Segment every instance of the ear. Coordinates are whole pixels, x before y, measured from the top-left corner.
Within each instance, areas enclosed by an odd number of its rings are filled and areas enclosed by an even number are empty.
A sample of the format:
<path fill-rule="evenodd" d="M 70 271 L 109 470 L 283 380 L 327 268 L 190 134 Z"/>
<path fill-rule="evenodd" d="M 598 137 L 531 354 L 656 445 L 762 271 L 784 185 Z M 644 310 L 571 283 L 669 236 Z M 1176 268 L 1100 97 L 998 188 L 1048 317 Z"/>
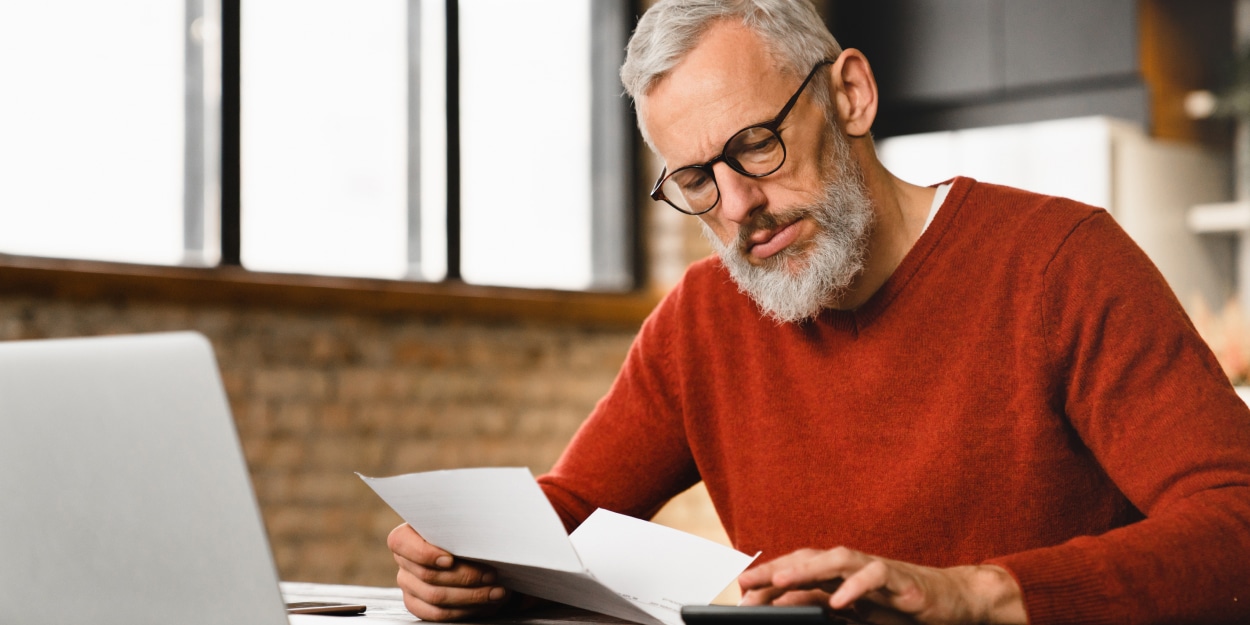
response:
<path fill-rule="evenodd" d="M 857 49 L 849 48 L 844 50 L 837 60 L 830 68 L 833 99 L 839 122 L 844 132 L 851 137 L 862 137 L 868 135 L 877 113 L 878 97 L 877 86 L 870 66 L 864 54 Z"/>

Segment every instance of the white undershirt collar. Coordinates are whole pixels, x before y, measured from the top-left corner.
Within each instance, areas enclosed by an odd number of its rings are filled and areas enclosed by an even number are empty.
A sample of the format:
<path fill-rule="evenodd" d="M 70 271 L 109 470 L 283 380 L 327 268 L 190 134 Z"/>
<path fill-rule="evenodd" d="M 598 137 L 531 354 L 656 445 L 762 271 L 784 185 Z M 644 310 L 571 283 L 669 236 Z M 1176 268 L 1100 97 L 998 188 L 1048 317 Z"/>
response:
<path fill-rule="evenodd" d="M 929 227 L 945 200 L 953 183 L 946 183 L 937 187 L 933 202 L 927 216 L 926 220 L 922 229 L 922 233 Z"/>

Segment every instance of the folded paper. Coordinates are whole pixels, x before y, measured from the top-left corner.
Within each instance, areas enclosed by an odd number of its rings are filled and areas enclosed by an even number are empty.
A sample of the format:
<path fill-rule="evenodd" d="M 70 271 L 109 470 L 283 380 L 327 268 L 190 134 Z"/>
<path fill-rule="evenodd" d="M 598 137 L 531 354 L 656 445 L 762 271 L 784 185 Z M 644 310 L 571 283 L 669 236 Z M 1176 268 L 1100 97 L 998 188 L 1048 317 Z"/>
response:
<path fill-rule="evenodd" d="M 682 625 L 679 610 L 682 605 L 707 605 L 751 563 L 755 558 L 708 540 L 667 527 L 599 509 L 570 535 L 527 468 L 475 468 L 416 473 L 385 478 L 360 477 L 427 541 L 459 557 L 495 566 L 502 585 L 519 592 L 648 625 Z"/>

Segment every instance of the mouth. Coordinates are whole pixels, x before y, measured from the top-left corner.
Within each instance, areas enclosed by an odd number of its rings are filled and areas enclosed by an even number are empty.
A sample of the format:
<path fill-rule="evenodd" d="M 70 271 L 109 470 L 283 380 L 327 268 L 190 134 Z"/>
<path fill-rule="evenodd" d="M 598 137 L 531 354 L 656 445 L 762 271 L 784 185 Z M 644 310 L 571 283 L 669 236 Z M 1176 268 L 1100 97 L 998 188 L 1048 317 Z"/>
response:
<path fill-rule="evenodd" d="M 784 226 L 768 230 L 759 229 L 752 232 L 746 239 L 744 247 L 747 258 L 757 262 L 770 258 L 778 254 L 794 243 L 800 236 L 802 217 L 798 216 Z"/>

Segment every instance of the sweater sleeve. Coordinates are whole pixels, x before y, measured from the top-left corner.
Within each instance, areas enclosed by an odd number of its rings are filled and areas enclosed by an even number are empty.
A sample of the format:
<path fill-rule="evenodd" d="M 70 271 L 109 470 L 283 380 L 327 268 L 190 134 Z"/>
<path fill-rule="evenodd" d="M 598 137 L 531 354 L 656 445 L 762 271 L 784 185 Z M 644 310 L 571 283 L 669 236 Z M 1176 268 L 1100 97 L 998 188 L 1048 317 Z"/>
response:
<path fill-rule="evenodd" d="M 1167 284 L 1146 257 L 1105 212 L 1096 213 L 1076 225 L 1045 269 L 1041 324 L 1060 403 L 1081 442 L 1094 454 L 1102 468 L 1145 519 L 1099 536 L 1079 537 L 1059 545 L 1010 555 L 990 561 L 1008 569 L 1020 584 L 1031 623 L 1250 623 L 1250 411 L 1236 395 L 1207 346 L 1197 334 Z"/>
<path fill-rule="evenodd" d="M 668 294 L 641 328 L 612 387 L 585 421 L 551 471 L 537 479 L 570 532 L 598 507 L 648 520 L 666 501 L 701 480 L 688 446 L 677 388 L 683 369 L 670 362 L 668 349 L 679 333 L 685 290 L 681 284 Z"/>

